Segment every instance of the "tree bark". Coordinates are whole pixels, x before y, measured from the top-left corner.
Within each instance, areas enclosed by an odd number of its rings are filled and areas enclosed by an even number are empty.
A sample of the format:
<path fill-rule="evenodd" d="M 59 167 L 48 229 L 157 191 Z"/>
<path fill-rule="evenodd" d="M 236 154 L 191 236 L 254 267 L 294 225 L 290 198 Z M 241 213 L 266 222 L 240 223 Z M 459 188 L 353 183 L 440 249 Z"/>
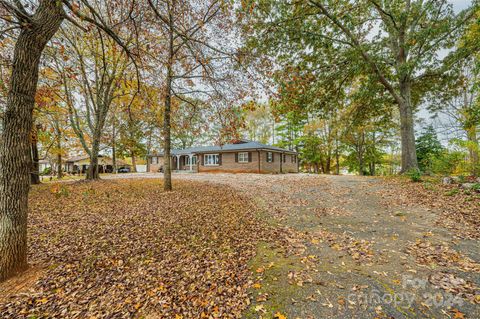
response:
<path fill-rule="evenodd" d="M 400 114 L 401 128 L 401 139 L 402 153 L 401 164 L 402 166 L 401 173 L 405 173 L 411 170 L 418 170 L 418 164 L 415 145 L 414 123 L 413 114 L 413 109 L 411 103 L 411 88 L 409 83 L 401 81 L 400 86 L 401 99 L 398 104 Z"/>
<path fill-rule="evenodd" d="M 476 130 L 476 126 L 472 126 L 467 129 L 467 137 L 469 144 L 468 146 L 470 162 L 471 166 L 471 174 L 476 177 L 479 176 L 480 172 L 480 162 L 478 150 L 479 146 L 477 134 Z"/>
<path fill-rule="evenodd" d="M 30 174 L 31 178 L 31 183 L 32 185 L 36 185 L 40 184 L 39 158 L 38 143 L 38 127 L 34 127 L 31 134 L 31 170 Z"/>
<path fill-rule="evenodd" d="M 99 178 L 98 158 L 99 150 L 99 142 L 100 138 L 98 135 L 98 138 L 94 137 L 94 139 L 90 156 L 90 163 L 86 176 L 86 180 L 98 180 Z"/>
<path fill-rule="evenodd" d="M 135 152 L 133 151 L 131 152 L 132 166 L 132 170 L 130 170 L 134 173 L 136 173 L 137 172 L 136 167 L 136 159 Z"/>
<path fill-rule="evenodd" d="M 335 144 L 336 144 L 335 152 L 336 164 L 336 175 L 340 175 L 340 159 L 339 146 L 339 142 L 338 137 L 336 132 Z"/>
<path fill-rule="evenodd" d="M 164 110 L 164 123 L 163 127 L 164 139 L 164 165 L 163 169 L 164 173 L 164 191 L 172 191 L 171 168 L 171 101 L 173 72 L 174 56 L 174 37 L 172 9 L 170 9 L 169 16 L 169 58 L 167 64 L 167 70 L 165 99 Z"/>
<path fill-rule="evenodd" d="M 64 12 L 60 1 L 40 1 L 35 14 L 31 17 L 31 21 L 28 26 L 21 30 L 15 45 L 10 85 L 4 118 L 2 137 L 0 143 L 0 282 L 27 268 L 27 225 L 28 197 L 30 182 L 30 148 L 29 135 L 31 131 L 33 122 L 32 116 L 37 85 L 40 59 L 45 46 L 57 31 L 64 17 Z"/>
<path fill-rule="evenodd" d="M 358 155 L 358 160 L 359 170 L 359 174 L 360 176 L 364 176 L 364 166 L 363 157 L 359 152 Z"/>
<path fill-rule="evenodd" d="M 116 135 L 115 122 L 115 117 L 112 122 L 112 163 L 113 173 L 115 174 L 117 173 L 116 156 L 116 143 L 115 139 Z"/>
<path fill-rule="evenodd" d="M 57 137 L 56 135 L 57 143 L 57 177 L 59 180 L 62 179 L 63 175 L 62 162 L 62 156 L 61 154 L 62 146 L 61 142 L 62 134 L 58 124 L 58 122 L 56 127 L 57 133 Z"/>

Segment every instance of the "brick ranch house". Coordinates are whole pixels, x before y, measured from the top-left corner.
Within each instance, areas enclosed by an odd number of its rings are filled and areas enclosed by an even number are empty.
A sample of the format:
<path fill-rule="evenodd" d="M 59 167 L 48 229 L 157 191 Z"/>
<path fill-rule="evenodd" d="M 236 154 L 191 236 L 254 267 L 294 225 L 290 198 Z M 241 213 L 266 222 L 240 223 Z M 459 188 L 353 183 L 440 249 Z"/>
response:
<path fill-rule="evenodd" d="M 171 151 L 171 158 L 172 170 L 177 171 L 202 172 L 220 172 L 243 173 L 298 173 L 298 154 L 294 151 L 289 150 L 267 145 L 253 141 L 241 140 L 235 143 L 218 146 L 207 146 L 193 147 L 185 149 L 176 149 Z M 147 154 L 148 164 L 147 171 L 152 172 L 158 172 L 163 166 L 164 162 L 164 158 L 163 154 Z"/>

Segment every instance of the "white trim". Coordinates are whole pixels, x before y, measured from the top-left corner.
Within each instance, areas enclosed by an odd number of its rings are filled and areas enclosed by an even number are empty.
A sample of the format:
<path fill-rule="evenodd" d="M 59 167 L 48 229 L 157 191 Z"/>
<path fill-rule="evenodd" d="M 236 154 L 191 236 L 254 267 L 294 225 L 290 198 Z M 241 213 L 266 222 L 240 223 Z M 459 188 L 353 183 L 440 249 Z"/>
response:
<path fill-rule="evenodd" d="M 220 157 L 218 153 L 214 153 L 216 154 L 204 154 L 204 166 L 220 166 L 219 161 L 219 157 Z M 215 158 L 216 155 L 216 163 L 213 163 L 214 164 L 207 163 L 207 157 Z M 215 162 L 215 160 L 213 161 Z"/>
<path fill-rule="evenodd" d="M 238 153 L 237 157 L 238 163 L 248 163 L 249 161 L 249 152 L 238 152 Z M 242 159 L 240 158 L 241 156 L 239 155 L 242 155 Z"/>
<path fill-rule="evenodd" d="M 274 153 L 270 151 L 267 151 L 266 154 L 266 162 L 268 163 L 272 163 L 274 160 Z M 271 155 L 270 159 L 269 156 L 269 155 Z"/>

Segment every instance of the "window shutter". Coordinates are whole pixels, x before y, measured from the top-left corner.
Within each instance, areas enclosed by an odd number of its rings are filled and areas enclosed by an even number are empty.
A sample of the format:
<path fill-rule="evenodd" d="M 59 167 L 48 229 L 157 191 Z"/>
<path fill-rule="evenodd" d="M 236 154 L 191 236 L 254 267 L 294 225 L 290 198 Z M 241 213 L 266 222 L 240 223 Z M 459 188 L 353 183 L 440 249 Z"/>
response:
<path fill-rule="evenodd" d="M 200 161 L 202 166 L 206 165 L 205 164 L 205 156 L 203 153 L 200 157 Z"/>
<path fill-rule="evenodd" d="M 248 152 L 248 162 L 252 162 L 252 153 L 250 152 Z"/>
<path fill-rule="evenodd" d="M 222 156 L 221 152 L 218 156 L 218 164 L 221 165 L 222 165 Z"/>
<path fill-rule="evenodd" d="M 238 162 L 238 153 L 239 152 L 235 153 L 235 162 Z"/>

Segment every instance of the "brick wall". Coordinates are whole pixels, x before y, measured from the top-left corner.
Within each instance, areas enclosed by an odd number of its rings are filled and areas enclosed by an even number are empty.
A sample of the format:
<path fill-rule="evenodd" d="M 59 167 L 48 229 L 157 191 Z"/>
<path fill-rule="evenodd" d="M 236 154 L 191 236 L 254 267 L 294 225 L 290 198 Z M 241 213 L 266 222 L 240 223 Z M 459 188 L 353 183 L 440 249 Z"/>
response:
<path fill-rule="evenodd" d="M 261 171 L 264 173 L 280 173 L 280 153 L 271 152 L 273 153 L 273 162 L 267 162 L 267 152 L 263 151 L 261 151 Z"/>
<path fill-rule="evenodd" d="M 298 156 L 289 154 L 286 154 L 286 161 L 282 163 L 282 171 L 285 173 L 297 173 L 298 171 L 298 167 L 297 163 L 292 161 L 292 157 L 296 156 L 297 157 L 296 159 L 298 162 Z"/>
<path fill-rule="evenodd" d="M 203 161 L 203 154 L 199 155 L 198 170 L 200 172 L 235 172 L 240 173 L 244 172 L 257 173 L 280 173 L 282 168 L 282 173 L 294 173 L 298 172 L 298 167 L 296 162 L 292 162 L 290 153 L 286 155 L 286 162 L 281 162 L 281 154 L 273 152 L 274 160 L 273 162 L 267 162 L 267 151 L 250 151 L 251 155 L 251 162 L 245 163 L 235 162 L 235 156 L 236 152 L 228 153 L 222 153 L 222 163 L 218 166 L 208 166 L 202 165 Z M 260 157 L 260 163 L 257 161 Z"/>
<path fill-rule="evenodd" d="M 158 164 L 152 164 L 152 158 L 150 157 L 148 158 L 149 164 L 149 172 L 153 172 L 154 173 L 158 172 L 158 170 L 162 165 L 163 167 L 164 162 L 164 158 L 162 157 L 157 157 L 158 159 Z"/>
<path fill-rule="evenodd" d="M 229 153 L 222 153 L 222 160 L 221 165 L 215 166 L 208 166 L 202 165 L 204 159 L 203 154 L 199 155 L 198 164 L 198 172 L 236 172 L 240 173 L 244 172 L 257 173 L 259 172 L 258 153 L 257 151 L 251 151 L 251 162 L 245 163 L 239 163 L 235 161 L 235 152 Z"/>

